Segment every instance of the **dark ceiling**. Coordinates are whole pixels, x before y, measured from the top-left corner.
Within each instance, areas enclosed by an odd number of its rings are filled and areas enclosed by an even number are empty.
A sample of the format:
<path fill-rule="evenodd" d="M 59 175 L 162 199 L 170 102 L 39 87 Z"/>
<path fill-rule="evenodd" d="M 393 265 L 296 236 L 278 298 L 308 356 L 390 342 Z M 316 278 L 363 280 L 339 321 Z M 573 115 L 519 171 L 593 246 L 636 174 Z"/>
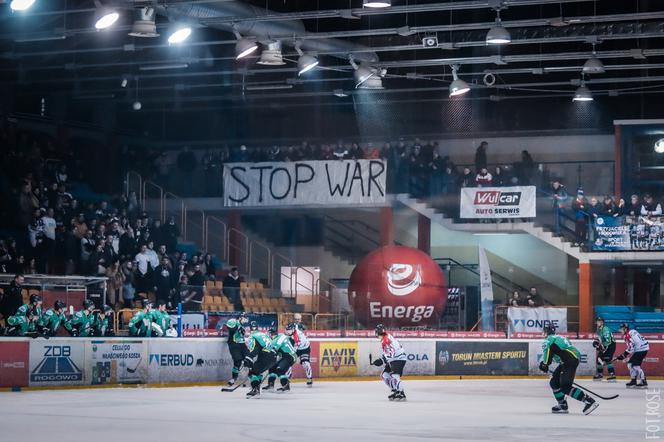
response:
<path fill-rule="evenodd" d="M 656 102 L 664 88 L 664 1 L 567 0 L 439 1 L 393 0 L 391 9 L 363 10 L 361 0 L 170 1 L 104 0 L 122 14 L 112 29 L 95 31 L 93 0 L 38 0 L 30 10 L 15 14 L 0 0 L 0 87 L 5 97 L 4 110 L 38 114 L 42 97 L 47 97 L 50 114 L 56 118 L 88 121 L 108 127 L 161 134 L 162 139 L 224 137 L 236 139 L 332 134 L 352 121 L 356 131 L 369 124 L 374 132 L 393 128 L 373 124 L 387 113 L 435 112 L 433 117 L 423 115 L 408 132 L 435 132 L 456 125 L 466 129 L 464 114 L 496 121 L 498 108 L 510 109 L 509 101 L 542 105 L 546 102 L 567 110 L 581 78 L 582 66 L 595 49 L 607 72 L 585 76 L 599 110 L 585 112 L 592 128 L 618 117 L 636 118 L 658 112 Z M 283 42 L 284 66 L 262 66 L 256 63 L 260 54 L 235 61 L 235 39 L 231 26 L 264 44 L 278 40 Z M 367 66 L 386 69 L 382 91 L 356 90 L 349 55 L 359 60 L 372 60 Z M 159 38 L 128 37 L 134 8 L 147 5 L 157 6 Z M 485 34 L 494 21 L 496 6 L 513 39 L 510 45 L 485 45 Z M 191 38 L 179 46 L 165 43 L 170 22 L 187 21 L 195 26 Z M 297 76 L 295 42 L 320 59 L 319 68 Z M 448 87 L 452 79 L 451 65 L 459 65 L 459 76 L 473 86 L 469 94 L 449 100 Z M 484 130 L 537 129 L 535 125 L 512 122 L 475 123 Z M 197 135 L 170 136 L 172 115 L 180 115 Z M 423 37 L 438 37 L 438 47 L 424 49 Z M 439 112 L 454 113 L 463 106 L 466 110 L 437 124 Z M 494 74 L 495 84 L 485 85 L 486 73 Z M 516 121 L 528 119 L 528 110 L 522 116 L 510 111 Z M 143 104 L 140 113 L 131 108 L 136 100 Z M 412 117 L 399 120 L 406 126 L 415 123 Z M 262 121 L 264 132 L 256 134 L 257 123 Z M 245 124 L 248 114 L 255 122 Z M 346 97 L 336 97 L 340 89 Z"/>

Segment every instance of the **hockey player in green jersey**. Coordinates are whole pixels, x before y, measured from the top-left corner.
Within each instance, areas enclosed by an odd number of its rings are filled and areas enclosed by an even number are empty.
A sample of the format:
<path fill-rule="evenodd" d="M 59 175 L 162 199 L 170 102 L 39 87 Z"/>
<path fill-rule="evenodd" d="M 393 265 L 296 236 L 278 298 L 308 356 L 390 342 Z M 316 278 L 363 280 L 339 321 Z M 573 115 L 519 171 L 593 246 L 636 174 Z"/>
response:
<path fill-rule="evenodd" d="M 539 367 L 542 372 L 549 373 L 549 365 L 554 362 L 559 364 L 552 374 L 550 385 L 553 391 L 553 395 L 559 404 L 551 408 L 553 413 L 568 414 L 568 406 L 565 396 L 567 395 L 584 403 L 583 413 L 587 415 L 596 409 L 599 405 L 594 399 L 587 395 L 581 390 L 573 386 L 576 370 L 579 364 L 580 352 L 570 342 L 567 338 L 555 334 L 555 327 L 548 325 L 544 327 L 544 331 L 546 338 L 542 345 L 543 353 L 543 359 L 540 363 Z"/>
<path fill-rule="evenodd" d="M 94 320 L 93 311 L 95 306 L 93 301 L 85 299 L 83 303 L 83 310 L 75 313 L 65 324 L 65 328 L 69 331 L 72 336 L 86 337 L 91 335 L 93 320 Z"/>
<path fill-rule="evenodd" d="M 229 319 L 225 324 L 228 331 L 228 338 L 227 342 L 230 354 L 233 361 L 233 366 L 231 371 L 232 377 L 228 382 L 228 386 L 234 385 L 237 379 L 244 360 L 249 352 L 246 344 L 245 343 L 245 330 L 244 326 L 248 321 L 245 313 L 241 312 L 236 318 Z"/>
<path fill-rule="evenodd" d="M 612 364 L 613 358 L 616 348 L 616 343 L 611 329 L 604 324 L 603 318 L 598 317 L 596 321 L 597 329 L 597 338 L 593 341 L 593 345 L 597 350 L 597 372 L 592 379 L 594 380 L 600 381 L 603 377 L 604 366 L 606 365 L 608 372 L 607 382 L 615 382 L 616 378 L 614 366 Z"/>
<path fill-rule="evenodd" d="M 251 384 L 251 391 L 247 393 L 246 398 L 260 398 L 260 386 L 263 380 L 262 373 L 274 365 L 276 358 L 276 354 L 272 346 L 272 341 L 269 335 L 259 330 L 256 322 L 252 321 L 250 325 L 251 333 L 247 340 L 247 346 L 249 353 L 244 360 L 244 365 L 250 369 L 248 374 Z"/>
<path fill-rule="evenodd" d="M 30 296 L 30 302 L 19 307 L 15 313 L 7 319 L 7 325 L 6 334 L 12 336 L 25 336 L 29 334 L 36 336 L 36 327 L 42 315 L 42 298 L 38 295 L 34 294 Z"/>
<path fill-rule="evenodd" d="M 44 336 L 55 336 L 60 326 L 65 324 L 67 320 L 64 313 L 66 309 L 66 304 L 60 300 L 56 300 L 53 308 L 46 310 L 39 320 L 37 322 L 37 327 Z"/>
<path fill-rule="evenodd" d="M 152 302 L 146 298 L 143 302 L 143 309 L 139 311 L 133 316 L 128 325 L 129 325 L 130 336 L 147 337 L 152 337 L 152 316 L 151 318 Z"/>
<path fill-rule="evenodd" d="M 152 323 L 151 326 L 153 334 L 160 337 L 166 336 L 170 337 L 177 336 L 177 332 L 172 327 L 170 314 L 166 311 L 167 305 L 167 300 L 159 300 L 157 309 L 151 311 L 150 314 Z M 173 335 L 174 331 L 176 335 Z"/>
<path fill-rule="evenodd" d="M 110 322 L 111 316 L 113 313 L 113 309 L 108 305 L 104 305 L 101 310 L 93 315 L 91 330 L 92 329 L 91 335 L 97 337 L 111 336 L 115 336 L 113 326 Z"/>
<path fill-rule="evenodd" d="M 285 333 L 277 335 L 276 326 L 273 331 L 275 336 L 272 341 L 272 347 L 276 352 L 278 360 L 269 370 L 268 380 L 268 384 L 265 390 L 269 390 L 274 388 L 275 382 L 278 376 L 280 381 L 281 387 L 276 390 L 280 392 L 285 392 L 290 390 L 289 373 L 297 358 L 297 354 L 293 344 L 294 342 L 292 336 L 296 329 L 295 323 L 290 323 L 286 328 Z"/>

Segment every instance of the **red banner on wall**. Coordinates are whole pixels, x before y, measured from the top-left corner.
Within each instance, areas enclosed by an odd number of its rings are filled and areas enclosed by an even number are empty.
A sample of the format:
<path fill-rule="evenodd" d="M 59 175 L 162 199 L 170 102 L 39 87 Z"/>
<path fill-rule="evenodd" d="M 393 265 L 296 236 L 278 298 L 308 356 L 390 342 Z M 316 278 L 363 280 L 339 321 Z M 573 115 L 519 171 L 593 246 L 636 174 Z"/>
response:
<path fill-rule="evenodd" d="M 29 343 L 24 341 L 14 342 L 1 341 L 0 344 L 0 387 L 21 387 L 28 386 L 29 358 Z"/>

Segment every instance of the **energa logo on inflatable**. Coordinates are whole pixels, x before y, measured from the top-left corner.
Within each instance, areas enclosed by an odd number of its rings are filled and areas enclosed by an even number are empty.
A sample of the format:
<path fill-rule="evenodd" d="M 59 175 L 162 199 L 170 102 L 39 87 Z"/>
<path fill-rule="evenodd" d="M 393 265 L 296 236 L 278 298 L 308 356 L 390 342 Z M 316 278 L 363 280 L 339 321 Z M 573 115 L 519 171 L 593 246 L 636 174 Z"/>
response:
<path fill-rule="evenodd" d="M 420 286 L 422 281 L 421 268 L 419 264 L 415 269 L 412 265 L 399 263 L 390 265 L 387 274 L 387 288 L 390 293 L 396 296 L 406 296 L 414 292 Z"/>

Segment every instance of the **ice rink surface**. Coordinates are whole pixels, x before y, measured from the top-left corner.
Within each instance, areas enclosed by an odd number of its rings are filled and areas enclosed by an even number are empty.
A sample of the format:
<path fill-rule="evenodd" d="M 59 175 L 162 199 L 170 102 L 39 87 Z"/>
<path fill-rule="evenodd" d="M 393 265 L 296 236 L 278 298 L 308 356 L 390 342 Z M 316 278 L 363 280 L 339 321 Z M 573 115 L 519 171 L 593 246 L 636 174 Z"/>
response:
<path fill-rule="evenodd" d="M 552 415 L 550 409 L 555 403 L 546 379 L 512 380 L 443 380 L 409 381 L 405 379 L 408 402 L 389 402 L 386 398 L 389 392 L 382 382 L 317 382 L 312 389 L 296 382 L 291 392 L 285 394 L 263 393 L 260 399 L 245 400 L 246 388 L 225 394 L 215 387 L 166 388 L 133 388 L 39 391 L 0 394 L 0 441 L 30 441 L 46 440 L 74 442 L 197 441 L 246 441 L 367 442 L 448 440 L 453 441 L 596 441 L 600 440 L 635 441 L 645 439 L 646 390 L 626 390 L 623 381 L 611 384 L 580 380 L 581 384 L 604 395 L 621 394 L 618 399 L 600 402 L 600 406 L 591 416 L 582 415 L 579 401 L 569 400 L 570 415 Z M 653 381 L 650 389 L 664 388 L 664 381 Z"/>

